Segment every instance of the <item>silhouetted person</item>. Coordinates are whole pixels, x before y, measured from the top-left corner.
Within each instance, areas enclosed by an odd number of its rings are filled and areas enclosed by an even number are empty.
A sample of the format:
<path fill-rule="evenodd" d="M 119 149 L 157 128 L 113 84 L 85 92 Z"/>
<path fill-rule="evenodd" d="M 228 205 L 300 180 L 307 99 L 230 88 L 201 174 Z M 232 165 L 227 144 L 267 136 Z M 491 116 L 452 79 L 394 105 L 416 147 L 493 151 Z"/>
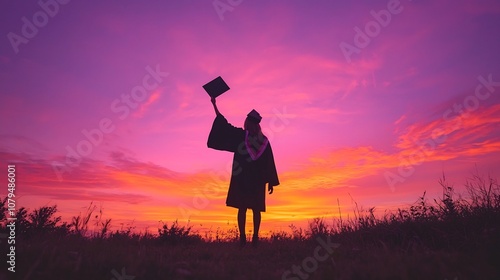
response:
<path fill-rule="evenodd" d="M 244 124 L 244 129 L 232 126 L 220 112 L 217 107 L 215 98 L 211 99 L 216 115 L 207 143 L 207 147 L 219 150 L 229 151 L 234 153 L 231 178 L 226 203 L 227 206 L 238 208 L 238 226 L 240 234 L 240 243 L 243 247 L 246 243 L 245 226 L 247 209 L 252 209 L 253 213 L 253 218 L 254 232 L 252 240 L 253 245 L 257 245 L 258 239 L 258 235 L 261 219 L 261 212 L 265 212 L 266 208 L 265 202 L 266 190 L 266 184 L 268 184 L 269 195 L 273 193 L 273 187 L 279 185 L 278 178 L 271 146 L 267 137 L 263 135 L 259 124 L 262 118 L 258 112 L 253 110 L 248 114 Z"/>

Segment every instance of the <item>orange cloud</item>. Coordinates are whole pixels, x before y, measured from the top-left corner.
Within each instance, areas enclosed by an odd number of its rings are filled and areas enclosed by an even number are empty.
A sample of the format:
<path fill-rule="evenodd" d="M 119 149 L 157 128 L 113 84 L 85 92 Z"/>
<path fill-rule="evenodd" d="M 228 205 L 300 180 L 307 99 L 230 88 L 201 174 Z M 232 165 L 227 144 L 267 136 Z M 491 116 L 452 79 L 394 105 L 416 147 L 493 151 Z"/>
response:
<path fill-rule="evenodd" d="M 500 143 L 500 135 L 495 134 L 497 125 L 500 121 L 500 105 L 497 104 L 492 106 L 465 114 L 457 115 L 453 118 L 440 118 L 427 123 L 418 123 L 409 126 L 403 134 L 398 137 L 397 148 L 401 149 L 401 155 L 405 156 L 409 156 L 416 153 L 425 153 L 426 161 L 430 161 L 437 156 L 442 160 L 444 155 L 448 159 L 464 155 L 470 154 L 472 148 L 476 153 L 480 151 L 474 146 L 483 142 L 487 143 L 490 142 L 489 148 L 484 150 L 483 153 L 487 153 L 491 152 L 491 148 L 497 146 L 491 143 Z M 484 140 L 487 136 L 489 140 Z"/>
<path fill-rule="evenodd" d="M 141 118 L 144 115 L 148 108 L 158 100 L 163 90 L 164 89 L 160 88 L 155 90 L 151 93 L 146 101 L 140 104 L 140 107 L 134 112 L 133 116 L 137 118 Z"/>

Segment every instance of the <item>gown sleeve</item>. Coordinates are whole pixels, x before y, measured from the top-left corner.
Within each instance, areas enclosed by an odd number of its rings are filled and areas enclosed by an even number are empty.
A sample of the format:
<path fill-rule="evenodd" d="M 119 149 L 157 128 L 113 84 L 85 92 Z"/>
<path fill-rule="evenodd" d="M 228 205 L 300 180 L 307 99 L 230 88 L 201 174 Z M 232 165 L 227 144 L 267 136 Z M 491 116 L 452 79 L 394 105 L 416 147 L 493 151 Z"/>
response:
<path fill-rule="evenodd" d="M 267 172 L 266 181 L 272 186 L 278 186 L 280 183 L 278 177 L 276 168 L 273 153 L 270 145 L 270 143 L 268 148 L 270 153 L 269 157 L 267 161 L 267 166 L 266 170 Z"/>
<path fill-rule="evenodd" d="M 208 147 L 213 149 L 232 152 L 236 152 L 240 143 L 244 138 L 244 131 L 242 128 L 238 128 L 231 125 L 223 115 L 218 114 L 214 121 L 208 138 L 207 145 Z"/>

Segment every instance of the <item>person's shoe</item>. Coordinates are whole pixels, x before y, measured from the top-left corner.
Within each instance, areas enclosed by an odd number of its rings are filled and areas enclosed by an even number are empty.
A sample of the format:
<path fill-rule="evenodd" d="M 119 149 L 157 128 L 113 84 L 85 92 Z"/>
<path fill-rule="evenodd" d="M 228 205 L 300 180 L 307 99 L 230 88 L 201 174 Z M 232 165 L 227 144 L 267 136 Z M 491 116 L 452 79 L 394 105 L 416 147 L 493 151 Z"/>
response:
<path fill-rule="evenodd" d="M 252 245 L 253 247 L 257 247 L 259 242 L 258 236 L 256 235 L 254 235 L 252 239 Z"/>
<path fill-rule="evenodd" d="M 244 235 L 240 235 L 240 247 L 242 248 L 246 245 L 247 239 L 246 241 L 246 236 Z"/>

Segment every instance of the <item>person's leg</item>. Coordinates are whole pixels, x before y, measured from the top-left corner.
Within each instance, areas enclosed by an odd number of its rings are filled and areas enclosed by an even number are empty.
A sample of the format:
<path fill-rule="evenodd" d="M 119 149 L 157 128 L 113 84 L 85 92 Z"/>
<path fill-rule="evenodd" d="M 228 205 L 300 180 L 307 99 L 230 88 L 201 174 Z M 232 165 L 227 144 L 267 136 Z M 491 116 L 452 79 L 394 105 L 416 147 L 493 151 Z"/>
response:
<path fill-rule="evenodd" d="M 261 220 L 261 212 L 253 209 L 253 219 L 254 231 L 252 241 L 254 244 L 255 246 L 258 241 L 258 236 Z"/>
<path fill-rule="evenodd" d="M 247 209 L 245 208 L 241 208 L 239 209 L 238 210 L 238 217 L 237 215 L 238 222 L 238 226 L 240 234 L 240 244 L 243 245 L 246 243 L 245 227 L 246 219 L 246 213 Z"/>

